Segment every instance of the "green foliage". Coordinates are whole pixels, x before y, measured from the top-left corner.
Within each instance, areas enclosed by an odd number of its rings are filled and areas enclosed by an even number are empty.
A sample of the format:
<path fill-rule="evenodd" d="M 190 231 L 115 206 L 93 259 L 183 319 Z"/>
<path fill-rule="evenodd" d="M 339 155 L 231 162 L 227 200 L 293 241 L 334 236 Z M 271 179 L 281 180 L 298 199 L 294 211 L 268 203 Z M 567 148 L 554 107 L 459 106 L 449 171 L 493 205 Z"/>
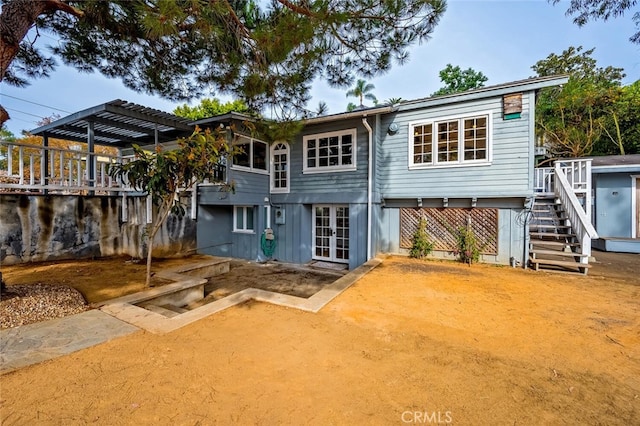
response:
<path fill-rule="evenodd" d="M 462 92 L 478 88 L 483 87 L 488 78 L 481 72 L 476 71 L 471 68 L 463 70 L 458 66 L 454 66 L 451 64 L 447 64 L 445 68 L 439 72 L 441 82 L 446 85 L 433 93 L 432 96 L 444 95 Z"/>
<path fill-rule="evenodd" d="M 241 113 L 249 111 L 248 106 L 241 100 L 235 100 L 222 103 L 218 98 L 206 98 L 201 100 L 198 105 L 191 107 L 186 104 L 176 107 L 173 112 L 175 115 L 189 119 L 194 121 L 215 116 L 234 112 Z"/>
<path fill-rule="evenodd" d="M 404 99 L 400 97 L 394 97 L 387 99 L 384 103 L 385 105 L 394 106 L 404 102 Z"/>
<path fill-rule="evenodd" d="M 622 17 L 626 12 L 630 11 L 636 4 L 637 0 L 571 0 L 568 8 L 565 14 L 574 16 L 574 23 L 580 26 L 584 25 L 590 21 L 601 19 L 606 21 L 612 18 Z M 640 30 L 630 37 L 630 41 L 634 43 L 640 43 Z M 633 15 L 633 19 L 636 24 L 636 27 L 640 26 L 640 12 L 636 11 Z M 555 5 L 561 2 L 561 0 L 548 0 Z"/>
<path fill-rule="evenodd" d="M 353 89 L 347 91 L 346 96 L 349 97 L 355 97 L 359 99 L 359 107 L 364 108 L 363 101 L 364 99 L 368 99 L 374 102 L 374 104 L 377 104 L 377 98 L 370 92 L 375 89 L 374 85 L 370 83 L 366 83 L 366 80 L 359 79 Z"/>
<path fill-rule="evenodd" d="M 456 248 L 454 251 L 454 255 L 458 256 L 459 261 L 470 265 L 475 262 L 478 262 L 481 252 L 484 247 L 480 245 L 474 232 L 469 224 L 466 226 L 461 226 L 456 229 L 454 233 L 456 240 Z"/>
<path fill-rule="evenodd" d="M 427 233 L 427 224 L 426 219 L 422 218 L 419 221 L 417 229 L 413 235 L 412 242 L 412 246 L 409 253 L 410 257 L 415 258 L 421 259 L 427 256 L 432 252 L 434 247 L 434 243 L 430 239 Z"/>
<path fill-rule="evenodd" d="M 16 139 L 15 135 L 10 131 L 9 131 L 4 125 L 0 127 L 0 140 L 6 141 L 9 142 L 14 142 Z"/>
<path fill-rule="evenodd" d="M 569 82 L 562 87 L 542 89 L 537 97 L 536 112 L 536 125 L 538 134 L 543 136 L 552 156 L 557 157 L 579 157 L 596 153 L 625 153 L 625 146 L 629 145 L 633 152 L 635 141 L 627 141 L 623 135 L 633 135 L 638 124 L 631 114 L 637 110 L 636 105 L 638 98 L 634 94 L 633 88 L 629 89 L 628 96 L 624 96 L 626 89 L 621 88 L 621 81 L 625 75 L 622 68 L 610 67 L 598 67 L 596 61 L 592 56 L 594 49 L 584 51 L 581 47 L 570 47 L 559 55 L 551 54 L 545 59 L 537 62 L 532 68 L 540 76 L 569 74 Z M 623 115 L 626 120 L 620 120 Z"/>
<path fill-rule="evenodd" d="M 336 87 L 348 87 L 358 75 L 366 78 L 389 71 L 393 63 L 403 64 L 408 58 L 408 50 L 411 46 L 428 40 L 446 7 L 445 0 L 372 1 L 358 0 L 343 2 L 313 1 L 309 2 L 238 0 L 205 1 L 185 0 L 90 0 L 78 1 L 4 0 L 0 25 L 3 29 L 2 46 L 18 43 L 32 26 L 48 33 L 57 40 L 51 50 L 64 63 L 84 72 L 98 71 L 108 77 L 121 79 L 126 86 L 136 91 L 159 95 L 173 101 L 199 98 L 213 89 L 243 99 L 251 110 L 260 111 L 269 106 L 293 108 L 300 114 L 304 111 L 312 81 L 320 77 Z M 25 40 L 17 57 L 3 55 L 2 78 L 15 83 L 49 72 L 55 65 L 53 59 Z M 17 16 L 37 16 L 37 21 L 10 19 Z M 5 75 L 5 66 L 11 66 Z"/>
<path fill-rule="evenodd" d="M 603 119 L 603 134 L 599 141 L 595 144 L 593 153 L 596 155 L 633 154 L 640 154 L 640 115 L 640 80 L 635 82 L 618 90 L 618 95 L 615 100 L 610 103 L 608 108 L 609 114 Z"/>
<path fill-rule="evenodd" d="M 113 165 L 109 171 L 110 176 L 130 185 L 140 191 L 147 193 L 158 208 L 158 215 L 153 221 L 153 225 L 148 234 L 147 273 L 147 287 L 150 283 L 153 241 L 155 236 L 170 213 L 180 216 L 185 215 L 185 209 L 180 200 L 179 192 L 191 189 L 196 184 L 205 180 L 215 181 L 215 167 L 223 157 L 231 157 L 237 153 L 237 149 L 227 143 L 226 132 L 211 132 L 208 128 L 205 132 L 197 128 L 192 135 L 178 141 L 178 149 L 167 151 L 148 152 L 133 144 L 135 159 L 125 163 Z"/>

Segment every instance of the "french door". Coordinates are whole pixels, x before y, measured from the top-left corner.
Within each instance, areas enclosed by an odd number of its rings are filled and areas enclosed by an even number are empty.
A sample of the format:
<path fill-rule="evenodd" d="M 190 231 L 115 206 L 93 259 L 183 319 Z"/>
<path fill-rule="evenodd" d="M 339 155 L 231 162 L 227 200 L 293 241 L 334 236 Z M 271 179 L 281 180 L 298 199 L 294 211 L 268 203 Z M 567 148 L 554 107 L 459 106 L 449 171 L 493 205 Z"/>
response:
<path fill-rule="evenodd" d="M 344 205 L 314 205 L 313 212 L 313 238 L 314 244 L 312 257 L 315 259 L 343 263 L 348 263 L 349 259 L 349 207 Z"/>

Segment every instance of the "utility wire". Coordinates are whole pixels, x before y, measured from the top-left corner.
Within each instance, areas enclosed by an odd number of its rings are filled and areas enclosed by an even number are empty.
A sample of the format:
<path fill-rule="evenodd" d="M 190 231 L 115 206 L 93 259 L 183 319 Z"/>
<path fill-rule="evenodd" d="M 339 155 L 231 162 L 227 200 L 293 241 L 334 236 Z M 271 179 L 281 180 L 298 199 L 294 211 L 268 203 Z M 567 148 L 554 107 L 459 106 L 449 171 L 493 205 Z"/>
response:
<path fill-rule="evenodd" d="M 68 111 L 61 109 L 42 104 L 31 101 L 13 96 L 4 94 L 1 96 L 14 99 L 28 103 L 39 106 L 67 113 L 71 113 L 72 112 Z"/>
<path fill-rule="evenodd" d="M 41 119 L 43 119 L 43 116 L 37 115 L 19 110 L 7 107 L 6 108 L 6 109 L 12 111 L 28 115 Z"/>

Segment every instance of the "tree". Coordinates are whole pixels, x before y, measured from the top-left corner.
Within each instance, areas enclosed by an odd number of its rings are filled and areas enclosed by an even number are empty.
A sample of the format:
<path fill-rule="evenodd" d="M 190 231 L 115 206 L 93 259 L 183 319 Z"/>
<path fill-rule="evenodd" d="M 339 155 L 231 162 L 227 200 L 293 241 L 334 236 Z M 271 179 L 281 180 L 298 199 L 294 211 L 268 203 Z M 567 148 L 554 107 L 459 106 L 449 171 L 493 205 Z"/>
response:
<path fill-rule="evenodd" d="M 196 98 L 213 89 L 232 94 L 245 101 L 250 110 L 259 111 L 267 105 L 283 106 L 302 112 L 308 99 L 311 83 L 320 76 L 336 87 L 346 87 L 353 82 L 354 74 L 369 77 L 389 70 L 394 62 L 401 64 L 408 60 L 408 47 L 429 38 L 446 8 L 445 0 L 371 1 L 328 2 L 320 1 L 309 2 L 241 0 L 198 1 L 190 0 L 5 0 L 0 17 L 0 78 L 11 84 L 25 85 L 29 78 L 49 75 L 56 62 L 43 53 L 32 40 L 24 40 L 30 29 L 36 40 L 42 30 L 51 33 L 60 41 L 51 50 L 54 55 L 83 72 L 99 71 L 108 77 L 119 78 L 131 89 L 161 96 L 171 100 L 184 100 Z M 5 110 L 0 125 L 8 117 Z"/>
<path fill-rule="evenodd" d="M 476 71 L 471 68 L 463 70 L 458 66 L 454 66 L 451 64 L 447 64 L 446 67 L 439 72 L 441 82 L 446 85 L 433 93 L 432 96 L 452 94 L 483 87 L 488 78 L 481 72 Z"/>
<path fill-rule="evenodd" d="M 346 95 L 348 97 L 355 97 L 359 99 L 359 107 L 364 109 L 363 99 L 368 99 L 372 101 L 377 105 L 377 98 L 370 92 L 375 89 L 374 85 L 370 83 L 366 83 L 366 80 L 359 79 L 356 83 L 355 87 L 347 92 Z"/>
<path fill-rule="evenodd" d="M 393 97 L 388 99 L 383 103 L 386 105 L 392 106 L 397 105 L 404 102 L 405 101 L 403 98 L 399 97 Z"/>
<path fill-rule="evenodd" d="M 186 118 L 195 121 L 200 119 L 207 118 L 232 112 L 236 112 L 240 113 L 249 111 L 249 109 L 245 103 L 241 100 L 235 100 L 222 103 L 218 98 L 206 98 L 201 100 L 199 104 L 193 107 L 184 104 L 174 109 L 173 113 L 178 116 Z"/>
<path fill-rule="evenodd" d="M 619 89 L 619 95 L 615 101 L 610 103 L 608 107 L 609 112 L 603 124 L 603 136 L 599 142 L 594 147 L 594 154 L 599 155 L 622 154 L 640 154 L 640 115 L 640 80 Z"/>
<path fill-rule="evenodd" d="M 146 285 L 150 286 L 153 239 L 171 212 L 181 217 L 186 212 L 180 201 L 179 192 L 191 189 L 196 184 L 205 180 L 215 181 L 215 167 L 224 156 L 231 157 L 237 153 L 237 149 L 227 143 L 225 131 L 213 132 L 208 129 L 203 132 L 197 128 L 191 136 L 178 140 L 179 148 L 175 150 L 167 151 L 148 152 L 135 145 L 133 147 L 136 159 L 127 163 L 117 164 L 111 167 L 109 174 L 113 177 L 127 182 L 135 188 L 148 194 L 158 209 L 157 215 L 151 225 L 151 229 L 148 235 L 146 281 Z"/>
<path fill-rule="evenodd" d="M 551 54 L 545 59 L 539 61 L 531 67 L 540 76 L 563 74 L 569 74 L 569 82 L 563 87 L 548 88 L 540 91 L 536 105 L 536 125 L 538 134 L 544 138 L 552 155 L 559 157 L 578 157 L 591 154 L 599 145 L 612 143 L 610 139 L 604 140 L 610 132 L 607 122 L 615 110 L 612 106 L 616 104 L 620 97 L 621 81 L 624 76 L 623 69 L 612 67 L 598 67 L 595 59 L 591 57 L 595 49 L 585 50 L 580 46 L 570 47 L 559 55 Z"/>
<path fill-rule="evenodd" d="M 612 18 L 622 17 L 626 12 L 630 12 L 633 7 L 637 4 L 637 0 L 571 0 L 569 7 L 566 12 L 566 15 L 573 15 L 575 24 L 582 26 L 591 20 L 596 20 L 601 19 L 606 21 Z M 630 37 L 630 41 L 634 43 L 640 43 L 640 28 L 635 34 Z M 633 15 L 633 19 L 636 24 L 636 27 L 640 27 L 640 12 L 636 11 Z M 561 0 L 548 0 L 555 5 L 561 2 Z"/>
<path fill-rule="evenodd" d="M 327 114 L 329 109 L 327 104 L 323 101 L 320 101 L 316 109 L 315 114 L 317 116 L 322 116 Z"/>

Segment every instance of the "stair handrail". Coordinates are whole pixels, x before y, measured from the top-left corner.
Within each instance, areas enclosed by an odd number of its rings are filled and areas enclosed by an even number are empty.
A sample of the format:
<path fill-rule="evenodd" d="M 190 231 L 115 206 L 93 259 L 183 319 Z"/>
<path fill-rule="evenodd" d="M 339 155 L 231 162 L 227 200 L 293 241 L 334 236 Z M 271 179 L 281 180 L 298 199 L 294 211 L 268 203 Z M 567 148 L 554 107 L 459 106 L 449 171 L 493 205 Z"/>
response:
<path fill-rule="evenodd" d="M 580 242 L 580 249 L 582 254 L 591 255 L 591 238 L 598 238 L 598 234 L 588 218 L 573 189 L 559 163 L 555 164 L 555 194 L 565 208 L 572 228 Z M 588 264 L 588 257 L 581 257 L 580 263 Z"/>

